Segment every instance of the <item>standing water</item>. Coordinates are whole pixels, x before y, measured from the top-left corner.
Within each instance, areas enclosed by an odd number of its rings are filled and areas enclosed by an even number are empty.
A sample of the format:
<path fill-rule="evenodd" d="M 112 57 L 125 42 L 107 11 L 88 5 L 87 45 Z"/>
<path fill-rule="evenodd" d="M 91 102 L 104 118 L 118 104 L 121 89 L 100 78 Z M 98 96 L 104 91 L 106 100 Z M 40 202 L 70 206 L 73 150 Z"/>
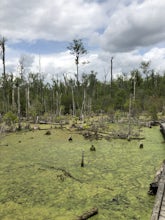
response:
<path fill-rule="evenodd" d="M 92 217 L 93 220 L 145 220 L 150 219 L 151 214 L 154 203 L 154 197 L 147 194 L 149 188 L 149 184 L 153 181 L 155 174 L 164 159 L 165 149 L 165 145 L 158 127 L 150 128 L 143 128 L 143 134 L 145 138 L 143 142 L 144 149 L 139 149 L 139 140 L 134 140 L 130 141 L 124 140 L 111 140 L 88 141 L 78 134 L 72 134 L 73 142 L 68 142 L 69 132 L 60 130 L 52 130 L 49 136 L 44 135 L 44 131 L 40 131 L 12 134 L 1 139 L 0 148 L 0 219 L 5 220 L 73 220 L 87 211 L 95 207 L 99 210 L 98 214 Z M 89 151 L 92 144 L 96 147 L 96 151 Z M 84 166 L 81 168 L 82 153 L 83 151 Z"/>

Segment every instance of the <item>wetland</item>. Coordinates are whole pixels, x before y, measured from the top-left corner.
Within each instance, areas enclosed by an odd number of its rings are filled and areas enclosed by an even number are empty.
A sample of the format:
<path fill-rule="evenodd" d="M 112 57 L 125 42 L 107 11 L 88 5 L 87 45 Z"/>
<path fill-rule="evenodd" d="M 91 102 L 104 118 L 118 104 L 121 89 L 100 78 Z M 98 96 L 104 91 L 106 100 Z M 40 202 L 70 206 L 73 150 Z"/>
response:
<path fill-rule="evenodd" d="M 151 128 L 146 127 L 142 128 L 141 132 L 144 137 L 143 143 L 144 148 L 139 150 L 139 140 L 133 140 L 129 141 L 120 139 L 112 139 L 108 141 L 104 139 L 98 140 L 87 140 L 81 135 L 76 132 L 72 133 L 72 141 L 68 142 L 68 138 L 71 134 L 69 130 L 65 129 L 51 129 L 51 135 L 46 135 L 44 130 L 13 133 L 0 138 L 0 219 L 5 220 L 75 220 L 85 212 L 95 207 L 99 210 L 98 214 L 92 217 L 93 220 L 145 220 L 150 219 L 151 214 L 154 203 L 154 196 L 149 196 L 147 193 L 149 185 L 153 180 L 156 172 L 164 159 L 165 151 L 165 146 L 164 141 L 157 125 Z M 81 163 L 82 151 L 84 151 L 84 167 L 81 167 Z M 96 147 L 96 151 L 89 151 L 92 144 Z"/>

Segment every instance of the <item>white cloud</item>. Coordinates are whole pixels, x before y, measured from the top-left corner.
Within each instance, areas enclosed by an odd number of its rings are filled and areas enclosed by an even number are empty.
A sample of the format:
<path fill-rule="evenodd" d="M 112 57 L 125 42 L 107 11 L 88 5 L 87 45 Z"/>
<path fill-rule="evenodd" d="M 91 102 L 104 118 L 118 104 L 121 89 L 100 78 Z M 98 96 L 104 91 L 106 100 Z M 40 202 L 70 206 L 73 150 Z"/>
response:
<path fill-rule="evenodd" d="M 151 61 L 151 68 L 157 71 L 158 72 L 163 72 L 161 71 L 165 72 L 165 61 L 164 63 L 165 57 L 165 48 L 160 48 L 154 47 L 156 48 L 152 48 L 151 50 L 144 54 L 143 59 L 147 61 Z"/>
<path fill-rule="evenodd" d="M 126 7 L 125 5 L 118 8 L 118 10 L 110 17 L 108 25 L 104 33 L 101 37 L 101 44 L 104 49 L 109 51 L 116 52 L 121 52 L 130 51 L 140 47 L 144 47 L 153 45 L 165 40 L 165 31 L 164 27 L 165 23 L 165 13 L 164 15 L 165 7 L 165 2 L 160 0 L 147 0 L 139 4 L 135 0 L 130 5 Z"/>
<path fill-rule="evenodd" d="M 4 36 L 8 39 L 6 51 L 6 70 L 9 72 L 18 72 L 18 62 L 22 54 L 27 55 L 30 59 L 27 65 L 27 72 L 30 71 L 38 72 L 39 68 L 39 57 L 38 52 L 34 50 L 30 53 L 25 46 L 23 50 L 15 47 L 14 42 L 23 41 L 23 46 L 27 42 L 29 48 L 34 48 L 36 42 L 43 39 L 42 43 L 50 40 L 55 41 L 57 46 L 57 42 L 70 42 L 75 38 L 81 38 L 85 40 L 87 47 L 89 47 L 89 53 L 80 59 L 80 75 L 84 72 L 89 74 L 91 70 L 98 72 L 97 77 L 102 81 L 106 74 L 110 79 L 110 60 L 112 56 L 114 57 L 113 64 L 113 68 L 114 76 L 123 72 L 128 72 L 133 69 L 138 68 L 142 60 L 151 60 L 152 67 L 160 71 L 165 69 L 164 61 L 165 53 L 164 45 L 165 33 L 165 13 L 165 2 L 161 0 L 68 0 L 30 0 L 26 1 L 18 0 L 1 0 L 0 7 L 0 35 Z M 40 51 L 40 64 L 41 70 L 47 80 L 51 80 L 52 76 L 57 75 L 62 78 L 63 73 L 66 73 L 73 77 L 76 71 L 74 57 L 65 49 L 55 52 L 46 54 L 40 43 L 41 47 L 38 51 Z M 2 66 L 0 62 L 0 68 L 2 73 Z"/>
<path fill-rule="evenodd" d="M 91 33 L 104 25 L 106 18 L 104 12 L 98 3 L 94 2 L 85 2 L 82 0 L 61 0 L 57 1 L 47 0 L 30 0 L 26 1 L 18 0 L 1 0 L 0 9 L 1 12 L 0 17 L 1 34 L 11 39 L 16 40 L 20 39 L 29 40 L 44 39 L 61 41 L 62 40 L 72 40 L 76 36 L 83 38 L 88 37 Z"/>

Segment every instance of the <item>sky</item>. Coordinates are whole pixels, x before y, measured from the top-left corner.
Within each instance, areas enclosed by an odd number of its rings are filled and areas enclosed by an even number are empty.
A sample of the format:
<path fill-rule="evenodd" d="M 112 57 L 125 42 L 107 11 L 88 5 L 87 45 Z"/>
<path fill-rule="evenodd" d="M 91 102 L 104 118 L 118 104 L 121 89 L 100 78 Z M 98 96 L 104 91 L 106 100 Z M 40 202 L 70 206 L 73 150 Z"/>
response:
<path fill-rule="evenodd" d="M 40 72 L 44 77 L 46 81 L 50 81 L 55 78 L 63 79 L 64 74 L 68 77 L 74 77 L 76 72 L 75 57 L 71 55 L 67 47 L 74 39 L 82 39 L 85 48 L 87 49 L 88 53 L 80 57 L 80 62 L 79 67 L 80 75 L 84 73 L 88 74 L 92 71 L 97 72 L 97 78 L 100 80 L 110 80 L 110 75 L 111 59 L 113 56 L 113 73 L 114 77 L 124 73 L 128 74 L 134 69 L 139 68 L 141 61 L 151 62 L 151 68 L 160 73 L 165 71 L 165 0 L 27 0 L 0 0 L 0 36 L 6 38 L 6 71 L 19 76 L 19 60 L 23 60 L 25 73 L 27 76 L 29 72 Z M 0 62 L 0 72 L 2 72 L 2 62 Z"/>

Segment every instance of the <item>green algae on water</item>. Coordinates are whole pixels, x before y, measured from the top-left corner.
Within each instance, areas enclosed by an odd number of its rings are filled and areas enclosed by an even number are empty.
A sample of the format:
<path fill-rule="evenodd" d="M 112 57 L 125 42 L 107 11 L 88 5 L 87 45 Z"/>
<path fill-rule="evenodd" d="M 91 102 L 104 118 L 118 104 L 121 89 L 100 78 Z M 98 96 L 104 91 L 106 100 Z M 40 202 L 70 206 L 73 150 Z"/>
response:
<path fill-rule="evenodd" d="M 89 142 L 77 134 L 72 134 L 73 142 L 68 142 L 69 132 L 61 130 L 52 130 L 50 136 L 44 135 L 44 131 L 40 131 L 12 134 L 1 139 L 0 156 L 0 219 L 5 220 L 43 220 L 47 219 L 66 220 L 72 220 L 94 207 L 99 208 L 99 214 L 91 218 L 97 220 L 117 219 L 130 220 L 143 220 L 150 219 L 151 214 L 154 203 L 154 197 L 148 196 L 147 192 L 156 172 L 164 158 L 165 148 L 162 137 L 157 126 L 151 129 L 143 128 L 143 134 L 145 138 L 143 141 L 144 148 L 139 150 L 139 141 L 134 140 L 129 142 L 125 140 L 113 140 L 109 141 L 103 140 Z M 81 161 L 82 151 L 84 151 L 84 168 L 81 167 Z M 92 143 L 96 148 L 95 152 L 89 151 Z"/>

